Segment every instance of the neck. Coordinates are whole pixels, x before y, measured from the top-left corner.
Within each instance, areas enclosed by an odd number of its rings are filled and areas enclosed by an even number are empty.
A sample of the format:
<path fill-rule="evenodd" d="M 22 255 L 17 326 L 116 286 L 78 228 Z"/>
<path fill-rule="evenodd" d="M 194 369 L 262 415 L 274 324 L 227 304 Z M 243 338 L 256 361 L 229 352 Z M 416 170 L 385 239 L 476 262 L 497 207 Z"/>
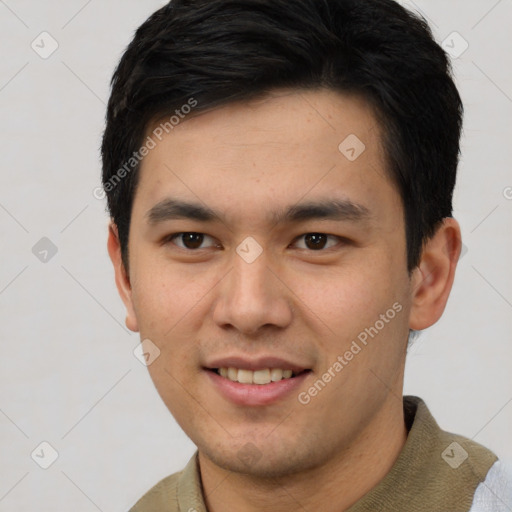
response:
<path fill-rule="evenodd" d="M 217 466 L 199 450 L 199 458 L 201 477 L 206 506 L 209 512 L 221 512 L 228 509 L 240 512 L 258 512 L 262 510 L 271 510 L 275 512 L 294 512 L 298 509 L 311 510 L 322 510 L 326 512 L 338 512 L 346 510 L 359 500 L 382 480 L 391 469 L 406 441 L 407 431 L 404 420 L 402 401 L 390 392 L 388 400 L 379 413 L 354 441 L 350 447 L 345 447 L 342 453 L 336 453 L 319 467 L 277 479 L 266 479 L 256 478 L 250 475 L 231 472 Z"/>

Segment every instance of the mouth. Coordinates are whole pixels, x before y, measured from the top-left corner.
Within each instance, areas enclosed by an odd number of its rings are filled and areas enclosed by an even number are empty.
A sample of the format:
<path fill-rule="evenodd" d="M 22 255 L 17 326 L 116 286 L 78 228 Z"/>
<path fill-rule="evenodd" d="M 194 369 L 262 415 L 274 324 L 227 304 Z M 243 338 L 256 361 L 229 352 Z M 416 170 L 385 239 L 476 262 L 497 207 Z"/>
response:
<path fill-rule="evenodd" d="M 215 365 L 215 367 L 203 368 L 216 393 L 232 404 L 239 407 L 255 407 L 268 406 L 286 401 L 293 400 L 294 395 L 297 396 L 301 388 L 306 385 L 305 381 L 313 373 L 311 369 L 279 367 L 276 363 L 287 364 L 282 361 L 267 361 L 268 366 L 264 367 L 247 363 L 239 363 L 246 368 L 240 368 L 236 366 Z"/>
<path fill-rule="evenodd" d="M 206 370 L 213 372 L 229 381 L 244 384 L 252 384 L 261 386 L 268 385 L 272 383 L 296 378 L 311 371 L 310 369 L 298 370 L 275 368 L 265 368 L 256 370 L 252 370 L 232 367 L 221 367 L 219 368 L 206 368 Z"/>

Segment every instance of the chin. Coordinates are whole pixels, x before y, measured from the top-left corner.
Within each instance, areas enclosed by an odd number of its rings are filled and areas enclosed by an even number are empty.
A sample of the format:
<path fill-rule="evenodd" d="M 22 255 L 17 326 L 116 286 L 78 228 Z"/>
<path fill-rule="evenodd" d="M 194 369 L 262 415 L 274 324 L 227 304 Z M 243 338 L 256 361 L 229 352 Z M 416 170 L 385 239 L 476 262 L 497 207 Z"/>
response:
<path fill-rule="evenodd" d="M 213 449 L 209 448 L 200 448 L 201 452 L 216 465 L 228 471 L 240 474 L 249 475 L 254 478 L 267 479 L 276 479 L 284 477 L 311 469 L 323 462 L 315 460 L 319 457 L 318 451 L 309 453 L 303 448 L 299 454 L 296 447 L 286 447 L 282 442 L 278 448 L 268 443 L 267 447 L 257 446 L 252 442 L 240 443 L 239 448 L 232 445 L 227 449 L 218 446 Z"/>

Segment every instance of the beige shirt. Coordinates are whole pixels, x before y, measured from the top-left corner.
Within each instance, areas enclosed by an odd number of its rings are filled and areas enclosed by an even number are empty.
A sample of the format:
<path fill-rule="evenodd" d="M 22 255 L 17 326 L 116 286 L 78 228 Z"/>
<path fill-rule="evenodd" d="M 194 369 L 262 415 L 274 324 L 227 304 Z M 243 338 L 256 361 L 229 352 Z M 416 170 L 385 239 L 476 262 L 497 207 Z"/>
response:
<path fill-rule="evenodd" d="M 345 512 L 466 512 L 470 511 L 476 489 L 485 479 L 488 472 L 497 459 L 496 455 L 481 445 L 464 437 L 441 430 L 423 401 L 419 397 L 405 396 L 404 401 L 405 420 L 408 431 L 407 440 L 393 467 L 380 483 Z M 207 512 L 203 497 L 197 455 L 197 450 L 184 469 L 160 481 L 139 500 L 129 512 Z"/>

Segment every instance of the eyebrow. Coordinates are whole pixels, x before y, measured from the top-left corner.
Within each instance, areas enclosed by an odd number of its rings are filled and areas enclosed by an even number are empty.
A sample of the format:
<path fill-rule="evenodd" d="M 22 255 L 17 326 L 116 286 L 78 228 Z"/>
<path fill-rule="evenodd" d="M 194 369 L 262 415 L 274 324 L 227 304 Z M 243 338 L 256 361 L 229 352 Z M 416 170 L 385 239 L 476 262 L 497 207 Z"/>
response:
<path fill-rule="evenodd" d="M 318 219 L 358 222 L 370 220 L 372 216 L 371 211 L 366 207 L 346 199 L 328 199 L 321 201 L 310 201 L 297 204 L 280 211 L 275 211 L 268 213 L 268 222 L 276 224 L 295 223 Z M 186 219 L 204 222 L 212 222 L 221 220 L 223 216 L 208 207 L 198 203 L 193 203 L 171 198 L 167 198 L 154 205 L 146 214 L 149 225 L 155 225 L 169 220 Z"/>

